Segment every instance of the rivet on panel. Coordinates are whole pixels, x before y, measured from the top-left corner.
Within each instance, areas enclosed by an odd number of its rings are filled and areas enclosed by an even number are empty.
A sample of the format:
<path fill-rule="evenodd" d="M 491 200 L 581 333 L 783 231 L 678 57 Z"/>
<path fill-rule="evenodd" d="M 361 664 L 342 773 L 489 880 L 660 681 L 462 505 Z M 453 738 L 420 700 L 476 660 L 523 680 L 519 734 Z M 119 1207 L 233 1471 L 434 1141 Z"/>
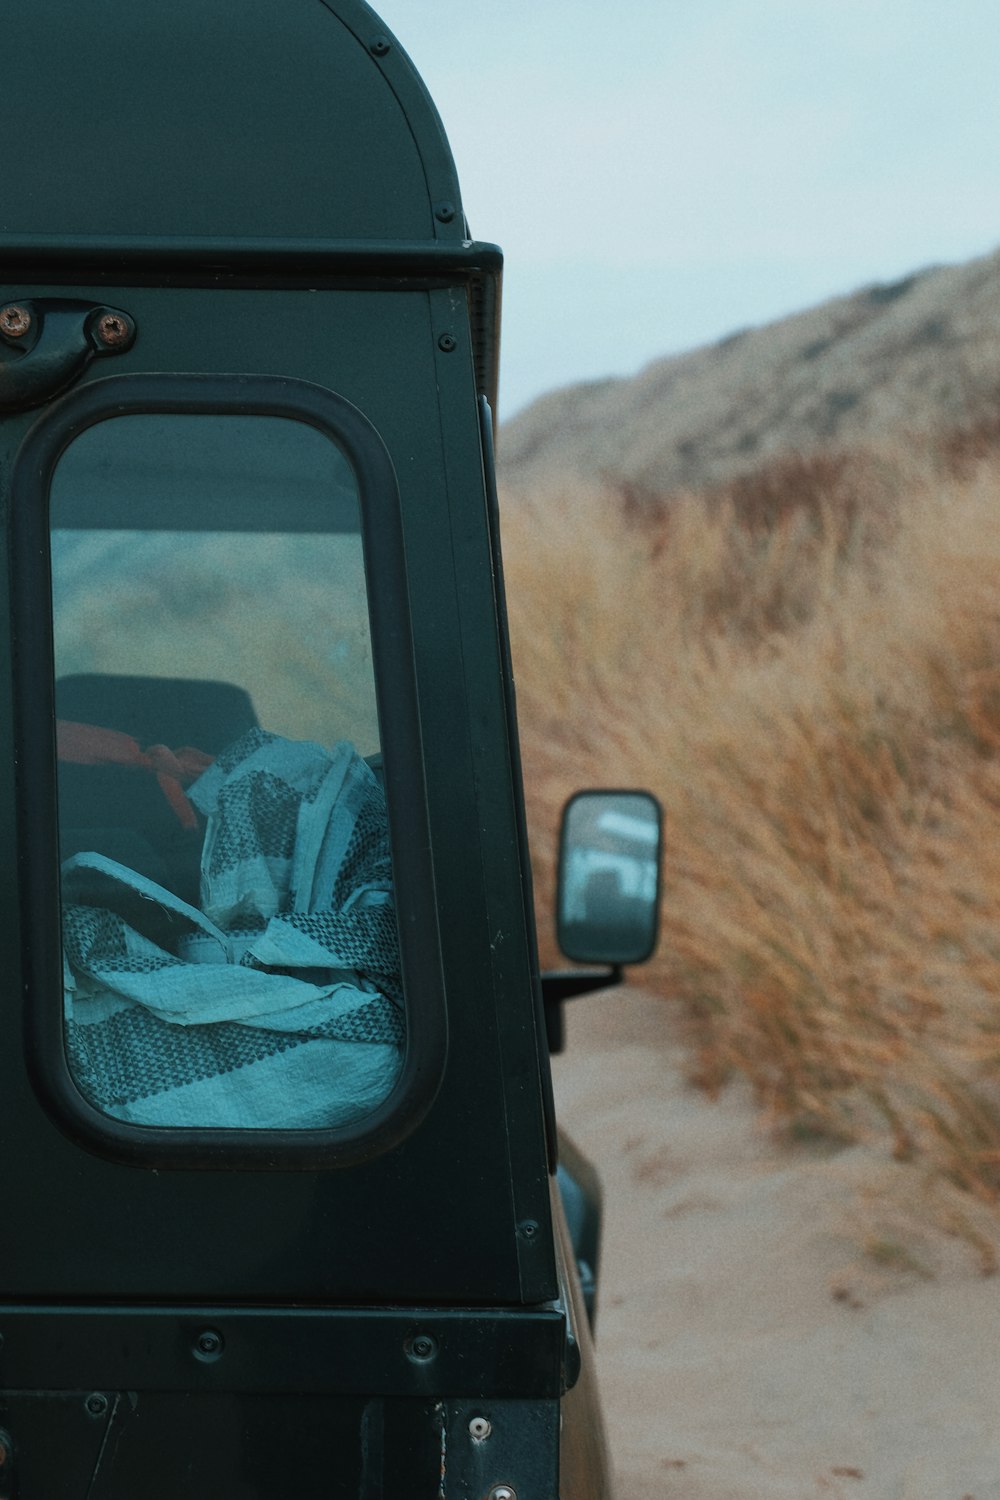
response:
<path fill-rule="evenodd" d="M 427 1334 L 417 1334 L 407 1341 L 405 1351 L 411 1360 L 418 1363 L 426 1363 L 433 1359 L 437 1352 L 437 1344 L 433 1337 Z"/>
<path fill-rule="evenodd" d="M 16 339 L 24 337 L 31 329 L 33 320 L 29 309 L 18 304 L 8 304 L 0 310 L 0 330 L 6 337 Z"/>
<path fill-rule="evenodd" d="M 123 314 L 107 313 L 100 317 L 96 325 L 96 335 L 100 342 L 109 349 L 121 348 L 133 338 L 135 329 L 132 321 Z"/>
<path fill-rule="evenodd" d="M 224 1347 L 224 1341 L 222 1335 L 214 1329 L 205 1329 L 196 1336 L 192 1352 L 197 1360 L 207 1363 L 213 1362 L 221 1357 Z"/>

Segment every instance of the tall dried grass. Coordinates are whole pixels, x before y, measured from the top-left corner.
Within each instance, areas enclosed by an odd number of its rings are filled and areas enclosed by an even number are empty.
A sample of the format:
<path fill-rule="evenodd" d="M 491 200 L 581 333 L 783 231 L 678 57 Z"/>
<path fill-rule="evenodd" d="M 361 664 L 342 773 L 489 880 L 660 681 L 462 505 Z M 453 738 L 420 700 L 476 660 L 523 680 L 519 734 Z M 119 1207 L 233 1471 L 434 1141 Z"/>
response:
<path fill-rule="evenodd" d="M 662 942 L 645 980 L 682 1008 L 690 1026 L 692 1075 L 711 1089 L 736 1070 L 749 1076 L 773 1121 L 850 1138 L 887 1129 L 896 1154 L 923 1161 L 975 1195 L 993 1201 L 1000 1182 L 1000 460 L 964 446 L 960 464 L 897 453 L 787 460 L 724 491 L 663 497 L 611 489 L 538 494 L 506 516 L 506 566 L 542 933 L 550 930 L 554 833 L 562 800 L 579 785 L 645 785 L 663 800 L 667 829 Z"/>

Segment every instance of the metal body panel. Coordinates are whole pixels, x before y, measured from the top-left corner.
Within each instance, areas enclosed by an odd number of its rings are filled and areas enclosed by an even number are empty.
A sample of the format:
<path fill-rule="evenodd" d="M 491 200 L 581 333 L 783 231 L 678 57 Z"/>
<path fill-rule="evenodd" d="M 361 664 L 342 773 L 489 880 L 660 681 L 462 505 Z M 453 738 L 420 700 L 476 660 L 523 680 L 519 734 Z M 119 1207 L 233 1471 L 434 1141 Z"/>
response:
<path fill-rule="evenodd" d="M 0 1418 L 16 1436 L 10 1478 L 16 1500 L 87 1494 L 94 1500 L 176 1500 L 180 1495 L 195 1500 L 261 1500 L 288 1494 L 308 1500 L 379 1500 L 401 1481 L 409 1492 L 434 1497 L 440 1450 L 439 1423 L 434 1402 L 224 1393 L 193 1401 L 186 1395 L 128 1390 L 83 1390 L 62 1392 L 8 1391 L 0 1400 Z"/>
<path fill-rule="evenodd" d="M 141 7 L 101 0 L 80 7 L 71 0 L 8 0 L 4 10 L 5 41 L 19 59 L 0 96 L 0 133 L 24 174 L 24 190 L 5 201 L 0 234 L 40 236 L 182 237 L 195 235 L 400 240 L 462 240 L 464 231 L 458 185 L 440 122 L 422 84 L 399 45 L 362 0 L 257 0 L 150 0 Z"/>
<path fill-rule="evenodd" d="M 7 1213 L 0 1234 L 0 1259 L 8 1298 L 119 1297 L 199 1301 L 230 1297 L 512 1303 L 550 1298 L 555 1288 L 547 1220 L 544 1130 L 537 1083 L 540 1065 L 520 881 L 513 863 L 517 832 L 506 737 L 495 732 L 505 713 L 495 615 L 466 303 L 462 292 L 171 290 L 122 286 L 117 294 L 140 330 L 134 347 L 115 362 L 115 374 L 149 370 L 296 374 L 345 395 L 374 423 L 391 456 L 400 491 L 451 1042 L 450 1059 L 438 1098 L 421 1130 L 401 1147 L 351 1173 L 271 1173 L 265 1188 L 252 1174 L 145 1172 L 86 1156 L 55 1129 L 28 1088 L 19 1047 L 4 1048 L 0 1060 L 5 1153 L 0 1168 Z M 12 964 L 0 1006 L 10 1027 L 20 1009 L 15 918 L 7 907 L 0 941 Z M 20 413 L 0 428 L 5 468 L 26 425 Z M 14 791 L 8 768 L 0 792 L 6 819 L 12 816 Z M 457 408 L 443 427 L 441 386 Z M 379 351 L 393 348 L 393 378 L 387 379 Z M 450 380 L 468 390 L 463 414 Z M 447 355 L 438 346 L 444 331 L 456 342 Z M 60 295 L 65 288 L 41 287 L 35 295 Z"/>
<path fill-rule="evenodd" d="M 468 240 L 452 158 L 434 107 L 402 49 L 362 0 L 10 0 L 4 16 L 6 50 L 18 59 L 0 95 L 0 129 L 24 186 L 0 208 L 0 308 L 62 297 L 134 320 L 135 342 L 113 348 L 59 346 L 40 372 L 46 312 L 27 342 L 0 325 L 0 847 L 0 1203 L 0 1497 L 18 1500 L 85 1494 L 92 1500 L 380 1499 L 403 1494 L 434 1500 L 478 1500 L 494 1491 L 532 1500 L 606 1497 L 606 1460 L 571 1249 L 554 1189 L 555 1134 L 539 984 L 489 436 L 496 391 L 500 252 Z M 307 382 L 352 404 L 379 437 L 398 488 L 409 627 L 396 642 L 417 703 L 402 749 L 418 758 L 426 831 L 425 868 L 436 908 L 448 1043 L 436 1097 L 398 1136 L 339 1166 L 235 1156 L 190 1163 L 108 1155 L 98 1134 L 83 1138 L 36 1081 L 40 1041 L 32 1021 L 41 1006 L 61 1015 L 61 989 L 37 954 L 60 946 L 56 861 L 31 839 L 55 806 L 51 712 L 33 716 L 29 735 L 10 728 L 28 685 L 50 674 L 46 631 L 24 630 L 26 579 L 47 611 L 45 576 L 25 555 L 19 505 L 46 505 L 44 472 L 10 493 L 15 455 L 50 452 L 25 440 L 35 422 L 52 422 L 134 378 L 150 389 L 169 376 Z M 429 968 L 406 973 L 409 1024 L 419 1027 Z M 378 535 L 367 538 L 369 595 L 379 591 Z M 419 909 L 393 865 L 401 923 Z M 383 745 L 391 810 L 393 745 Z M 13 580 L 12 526 L 22 550 Z"/>
<path fill-rule="evenodd" d="M 577 1378 L 573 1380 L 561 1403 L 562 1418 L 560 1438 L 560 1500 L 614 1500 L 609 1451 L 599 1397 L 592 1332 L 577 1268 L 572 1239 L 556 1182 L 553 1178 L 552 1199 L 562 1300 L 569 1313 L 571 1340 L 578 1364 Z"/>
<path fill-rule="evenodd" d="M 12 1389 L 44 1388 L 58 1371 L 60 1389 L 175 1391 L 203 1395 L 230 1393 L 421 1396 L 465 1393 L 492 1399 L 559 1397 L 565 1383 L 565 1319 L 557 1307 L 518 1310 L 471 1308 L 451 1311 L 421 1308 L 257 1308 L 235 1305 L 196 1307 L 83 1307 L 62 1304 L 39 1307 L 0 1306 L 3 1382 Z"/>
<path fill-rule="evenodd" d="M 219 1500 L 265 1500 L 294 1494 L 297 1500 L 380 1500 L 403 1495 L 420 1500 L 483 1500 L 495 1486 L 507 1484 L 521 1500 L 555 1500 L 559 1409 L 557 1401 L 507 1400 L 450 1401 L 383 1398 L 333 1399 L 306 1395 L 222 1394 L 194 1402 L 184 1395 L 130 1391 L 11 1391 L 0 1396 L 0 1423 L 18 1434 L 5 1480 L 13 1500 L 52 1500 L 56 1496 L 87 1495 L 92 1500 Z M 473 1422 L 489 1428 L 485 1439 L 472 1436 Z"/>

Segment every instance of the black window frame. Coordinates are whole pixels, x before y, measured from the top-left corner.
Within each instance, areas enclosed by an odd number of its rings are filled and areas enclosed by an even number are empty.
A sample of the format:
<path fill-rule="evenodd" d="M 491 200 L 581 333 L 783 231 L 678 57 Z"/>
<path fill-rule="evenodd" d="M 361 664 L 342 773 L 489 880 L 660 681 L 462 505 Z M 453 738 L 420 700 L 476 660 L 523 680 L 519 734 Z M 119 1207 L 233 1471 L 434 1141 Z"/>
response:
<path fill-rule="evenodd" d="M 310 1170 L 356 1165 L 380 1155 L 411 1135 L 431 1107 L 443 1077 L 448 1045 L 444 978 L 437 917 L 399 493 L 391 457 L 371 421 L 346 399 L 321 386 L 295 378 L 240 374 L 157 374 L 118 375 L 88 383 L 52 404 L 24 438 L 11 471 L 10 513 L 15 749 L 17 763 L 18 839 L 26 1060 L 31 1080 L 44 1106 L 63 1132 L 83 1148 L 120 1162 L 152 1167 Z M 232 1129 L 135 1125 L 111 1118 L 88 1102 L 72 1078 L 64 1045 L 62 947 L 49 498 L 52 476 L 63 451 L 86 429 L 104 420 L 136 414 L 279 416 L 314 426 L 338 444 L 353 467 L 358 487 L 377 704 L 384 763 L 406 1014 L 406 1041 L 400 1076 L 384 1102 L 354 1124 L 327 1130 Z"/>

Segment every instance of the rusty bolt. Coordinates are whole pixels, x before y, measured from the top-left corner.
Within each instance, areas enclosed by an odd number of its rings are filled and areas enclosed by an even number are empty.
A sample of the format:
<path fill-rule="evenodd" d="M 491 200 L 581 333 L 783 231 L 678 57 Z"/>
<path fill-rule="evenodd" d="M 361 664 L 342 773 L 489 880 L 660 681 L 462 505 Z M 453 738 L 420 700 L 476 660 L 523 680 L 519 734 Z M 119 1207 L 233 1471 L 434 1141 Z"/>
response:
<path fill-rule="evenodd" d="M 33 318 L 30 312 L 26 307 L 16 304 L 9 304 L 0 311 L 0 330 L 9 338 L 20 338 L 26 335 L 32 327 Z"/>
<path fill-rule="evenodd" d="M 130 320 L 119 314 L 113 313 L 106 313 L 99 318 L 96 327 L 96 334 L 101 343 L 108 348 L 117 348 L 126 343 L 132 335 L 133 330 Z"/>

